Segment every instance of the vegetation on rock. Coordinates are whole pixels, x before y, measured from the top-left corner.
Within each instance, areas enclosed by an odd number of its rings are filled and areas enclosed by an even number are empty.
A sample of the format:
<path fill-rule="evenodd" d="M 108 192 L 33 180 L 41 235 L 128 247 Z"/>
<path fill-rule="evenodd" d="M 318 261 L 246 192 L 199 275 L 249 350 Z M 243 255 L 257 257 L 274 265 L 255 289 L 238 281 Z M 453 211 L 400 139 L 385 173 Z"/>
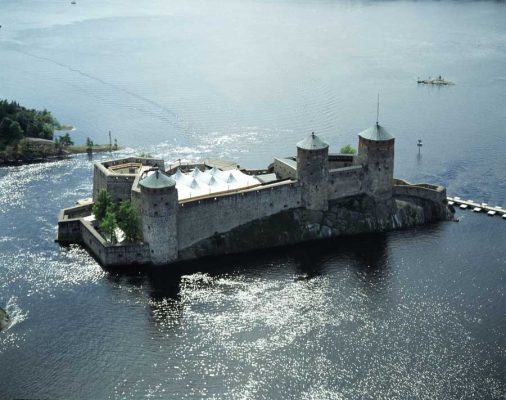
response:
<path fill-rule="evenodd" d="M 114 243 L 117 239 L 115 233 L 115 229 L 119 227 L 125 235 L 125 241 L 130 242 L 140 241 L 142 237 L 139 218 L 137 210 L 129 201 L 122 201 L 118 206 L 113 202 L 111 197 L 105 190 L 101 190 L 98 195 L 94 205 L 92 211 L 99 224 L 99 229 L 103 232 L 107 239 Z"/>
<path fill-rule="evenodd" d="M 125 240 L 128 242 L 134 242 L 140 240 L 142 236 L 141 234 L 140 223 L 137 211 L 130 201 L 122 201 L 118 209 L 117 216 L 118 221 L 118 225 L 125 235 Z"/>
<path fill-rule="evenodd" d="M 100 224 L 100 228 L 108 240 L 113 243 L 117 242 L 116 231 L 117 226 L 118 227 L 115 213 L 110 209 L 108 209 Z"/>
<path fill-rule="evenodd" d="M 345 145 L 346 146 L 341 147 L 340 152 L 342 154 L 352 154 L 350 155 L 356 154 L 356 149 L 354 148 L 349 144 Z"/>
<path fill-rule="evenodd" d="M 113 209 L 113 202 L 111 196 L 106 192 L 108 191 L 101 189 L 98 194 L 97 198 L 93 206 L 92 211 L 96 218 L 100 223 L 104 218 L 108 209 Z"/>

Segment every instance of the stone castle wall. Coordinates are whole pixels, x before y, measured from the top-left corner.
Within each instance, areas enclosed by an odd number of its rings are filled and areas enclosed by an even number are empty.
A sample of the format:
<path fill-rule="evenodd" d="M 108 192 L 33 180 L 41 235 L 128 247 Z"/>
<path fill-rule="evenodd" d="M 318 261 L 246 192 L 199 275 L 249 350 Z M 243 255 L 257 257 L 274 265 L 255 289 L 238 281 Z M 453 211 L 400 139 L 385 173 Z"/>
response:
<path fill-rule="evenodd" d="M 359 194 L 363 192 L 363 169 L 361 165 L 353 166 L 341 168 L 329 171 L 329 175 L 328 194 L 329 200 L 332 200 L 340 198 Z"/>
<path fill-rule="evenodd" d="M 127 163 L 133 163 L 157 167 L 163 170 L 164 166 L 164 161 L 161 159 L 152 159 L 137 157 L 128 157 L 130 158 L 116 160 L 112 160 L 101 163 L 98 162 L 94 164 L 93 185 L 93 200 L 95 201 L 100 190 L 106 190 L 113 199 L 115 201 L 129 200 L 132 185 L 138 173 L 124 174 L 126 173 L 116 173 L 108 169 L 108 167 L 115 166 Z"/>
<path fill-rule="evenodd" d="M 332 169 L 336 169 L 346 167 L 348 167 L 356 164 L 357 157 L 356 155 L 348 154 L 329 154 L 329 168 Z"/>
<path fill-rule="evenodd" d="M 246 191 L 225 196 L 219 196 L 180 204 L 178 210 L 178 229 L 179 251 L 203 239 L 211 237 L 217 233 L 222 233 L 254 220 L 270 216 L 284 210 L 301 207 L 301 187 L 296 183 L 291 182 L 256 190 Z"/>
<path fill-rule="evenodd" d="M 143 264 L 151 262 L 148 244 L 143 243 L 127 244 L 113 244 L 107 243 L 89 222 L 81 220 L 81 228 L 82 242 L 99 261 L 102 265 L 109 266 L 114 266 L 134 264 Z"/>
<path fill-rule="evenodd" d="M 442 186 L 431 185 L 425 184 L 397 184 L 393 186 L 393 195 L 398 198 L 418 198 L 428 200 L 440 204 L 446 203 L 447 197 L 446 188 Z"/>
<path fill-rule="evenodd" d="M 379 202 L 366 194 L 342 198 L 329 202 L 329 209 L 325 211 L 315 211 L 299 208 L 283 211 L 267 218 L 259 219 L 237 227 L 216 237 L 207 238 L 188 247 L 180 252 L 180 259 L 187 260 L 207 256 L 238 253 L 272 247 L 300 243 L 306 241 L 357 234 L 388 231 L 395 229 L 403 229 L 452 218 L 447 206 L 443 204 L 436 204 L 429 200 L 418 199 L 414 202 L 410 202 L 392 199 Z"/>
<path fill-rule="evenodd" d="M 290 165 L 289 161 L 282 159 L 275 158 L 273 164 L 273 171 L 282 179 L 293 179 L 293 180 L 297 179 L 297 170 L 295 166 Z"/>

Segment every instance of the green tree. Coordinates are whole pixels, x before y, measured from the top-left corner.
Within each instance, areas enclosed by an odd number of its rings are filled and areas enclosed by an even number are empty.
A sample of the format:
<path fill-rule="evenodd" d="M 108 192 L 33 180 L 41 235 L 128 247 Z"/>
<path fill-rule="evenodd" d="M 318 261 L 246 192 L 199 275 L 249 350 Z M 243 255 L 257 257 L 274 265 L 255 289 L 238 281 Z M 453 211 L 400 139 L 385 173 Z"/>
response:
<path fill-rule="evenodd" d="M 17 143 L 23 136 L 23 131 L 20 124 L 16 121 L 8 117 L 4 117 L 0 123 L 0 145 L 2 148 L 6 145 L 13 143 Z"/>
<path fill-rule="evenodd" d="M 347 144 L 340 149 L 340 153 L 343 154 L 352 154 L 350 155 L 356 154 L 356 149 L 355 149 L 349 144 Z"/>
<path fill-rule="evenodd" d="M 110 209 L 108 209 L 100 225 L 101 230 L 104 234 L 106 239 L 113 243 L 117 242 L 117 239 L 115 231 L 118 226 L 117 223 L 115 213 Z"/>
<path fill-rule="evenodd" d="M 27 140 L 25 139 L 23 139 L 19 141 L 17 145 L 17 153 L 22 157 L 26 157 L 30 156 L 32 152 L 31 151 L 30 146 Z"/>
<path fill-rule="evenodd" d="M 59 137 L 59 143 L 64 147 L 73 145 L 74 143 L 70 137 L 69 133 L 65 133 L 65 135 Z"/>
<path fill-rule="evenodd" d="M 107 192 L 107 191 L 103 189 L 98 192 L 97 198 L 93 206 L 92 211 L 98 221 L 101 222 L 104 218 L 108 210 L 114 211 L 113 208 L 113 204 L 111 196 Z"/>
<path fill-rule="evenodd" d="M 137 241 L 141 239 L 141 232 L 138 214 L 137 209 L 132 205 L 130 201 L 122 201 L 120 205 L 117 213 L 117 217 L 118 225 L 125 234 L 125 239 L 129 242 L 133 242 Z"/>

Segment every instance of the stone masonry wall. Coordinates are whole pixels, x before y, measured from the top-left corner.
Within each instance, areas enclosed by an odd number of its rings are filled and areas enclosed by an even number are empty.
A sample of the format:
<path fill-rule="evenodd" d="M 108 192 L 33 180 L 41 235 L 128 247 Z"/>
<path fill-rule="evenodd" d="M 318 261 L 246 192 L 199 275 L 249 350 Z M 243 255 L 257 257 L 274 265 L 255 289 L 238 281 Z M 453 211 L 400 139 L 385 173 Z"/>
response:
<path fill-rule="evenodd" d="M 281 185 L 224 196 L 180 204 L 178 211 L 178 229 L 179 251 L 199 241 L 219 233 L 226 232 L 254 220 L 270 216 L 284 210 L 301 207 L 301 196 L 300 187 L 295 183 L 287 183 Z"/>
<path fill-rule="evenodd" d="M 348 196 L 355 195 L 362 193 L 363 171 L 362 166 L 358 165 L 359 166 L 353 166 L 332 170 L 331 169 L 329 174 L 328 195 L 329 200 L 331 200 Z"/>
<path fill-rule="evenodd" d="M 430 200 L 436 203 L 442 203 L 446 202 L 447 197 L 446 193 L 446 189 L 442 186 L 438 186 L 423 184 L 418 185 L 416 184 L 414 185 L 407 184 L 403 185 L 393 185 L 393 192 L 394 196 L 399 197 L 407 197 L 405 198 L 413 197 Z"/>
<path fill-rule="evenodd" d="M 130 199 L 131 188 L 137 174 L 113 174 L 105 167 L 99 163 L 95 163 L 94 167 L 93 186 L 93 200 L 95 201 L 99 192 L 103 189 L 105 189 L 115 202 L 117 201 Z"/>
<path fill-rule="evenodd" d="M 82 243 L 87 247 L 94 257 L 98 259 L 101 264 L 105 266 L 111 266 L 135 264 L 144 264 L 150 262 L 149 246 L 145 243 L 127 244 L 111 244 L 106 242 L 90 223 L 80 219 L 81 225 L 81 231 Z"/>
<path fill-rule="evenodd" d="M 127 200 L 130 199 L 130 191 L 137 174 L 131 174 L 115 173 L 108 169 L 108 167 L 118 165 L 129 163 L 133 163 L 156 167 L 160 168 L 162 171 L 164 168 L 164 161 L 161 159 L 154 159 L 138 157 L 130 157 L 121 159 L 107 161 L 102 163 L 98 162 L 94 164 L 93 185 L 93 200 L 95 200 L 100 190 L 105 189 L 113 199 L 115 201 Z"/>
<path fill-rule="evenodd" d="M 274 160 L 273 167 L 274 173 L 275 173 L 282 179 L 293 179 L 293 180 L 297 179 L 297 169 L 293 167 L 283 160 L 281 159 L 275 158 Z"/>

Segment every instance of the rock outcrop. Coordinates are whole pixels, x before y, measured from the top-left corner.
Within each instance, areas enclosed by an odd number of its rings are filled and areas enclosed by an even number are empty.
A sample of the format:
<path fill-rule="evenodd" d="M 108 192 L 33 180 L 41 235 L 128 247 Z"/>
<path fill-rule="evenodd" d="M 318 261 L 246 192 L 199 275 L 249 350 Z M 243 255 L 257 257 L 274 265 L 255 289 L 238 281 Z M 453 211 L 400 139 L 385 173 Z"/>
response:
<path fill-rule="evenodd" d="M 0 330 L 1 330 L 7 327 L 10 323 L 10 318 L 6 311 L 1 308 L 0 309 Z"/>
<path fill-rule="evenodd" d="M 446 204 L 418 198 L 407 199 L 393 198 L 380 203 L 368 195 L 359 195 L 329 202 L 328 211 L 317 211 L 300 208 L 283 211 L 275 215 L 252 222 L 223 233 L 215 233 L 212 237 L 202 240 L 187 248 L 180 250 L 180 259 L 192 259 L 205 256 L 237 253 L 252 250 L 292 244 L 305 241 L 348 235 L 404 229 L 427 224 L 433 222 L 453 219 L 453 214 Z"/>

